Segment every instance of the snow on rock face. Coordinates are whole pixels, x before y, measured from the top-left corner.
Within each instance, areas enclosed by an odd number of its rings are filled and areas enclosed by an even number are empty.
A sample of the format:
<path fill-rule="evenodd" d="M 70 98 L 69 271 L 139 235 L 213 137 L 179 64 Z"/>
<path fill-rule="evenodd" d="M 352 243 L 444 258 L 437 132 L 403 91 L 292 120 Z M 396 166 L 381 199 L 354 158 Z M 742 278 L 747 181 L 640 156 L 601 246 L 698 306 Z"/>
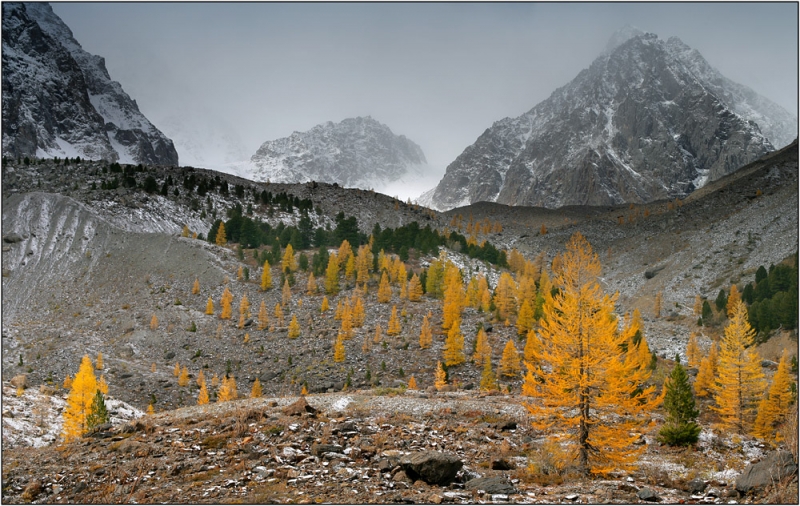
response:
<path fill-rule="evenodd" d="M 133 163 L 178 165 L 178 156 L 172 142 L 150 123 L 139 110 L 137 105 L 109 75 L 103 58 L 84 51 L 67 27 L 47 3 L 4 3 L 3 8 L 3 153 L 12 157 L 35 156 L 39 157 L 70 156 Z"/>
<path fill-rule="evenodd" d="M 647 202 L 667 198 L 684 197 L 701 185 L 727 174 L 797 137 L 796 119 L 778 106 L 745 87 L 723 77 L 696 52 L 674 37 L 666 41 L 630 28 L 612 37 L 605 52 L 577 77 L 528 112 L 516 118 L 506 118 L 495 123 L 449 165 L 445 175 L 434 191 L 422 196 L 421 203 L 443 210 L 481 201 L 555 208 L 567 205 L 603 205 Z"/>
<path fill-rule="evenodd" d="M 315 181 L 333 183 L 348 187 L 380 190 L 390 183 L 422 175 L 427 162 L 421 148 L 405 137 L 396 135 L 386 126 L 369 117 L 348 118 L 339 123 L 328 122 L 317 126 L 306 132 L 295 132 L 289 137 L 265 142 L 250 159 L 250 180 L 284 183 Z"/>

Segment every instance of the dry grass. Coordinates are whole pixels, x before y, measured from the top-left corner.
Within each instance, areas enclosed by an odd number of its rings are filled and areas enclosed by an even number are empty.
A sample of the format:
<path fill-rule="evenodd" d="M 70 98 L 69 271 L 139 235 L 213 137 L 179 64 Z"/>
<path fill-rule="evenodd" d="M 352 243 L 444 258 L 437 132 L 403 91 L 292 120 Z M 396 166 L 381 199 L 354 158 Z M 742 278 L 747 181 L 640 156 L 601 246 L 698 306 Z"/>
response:
<path fill-rule="evenodd" d="M 787 448 L 792 454 L 795 462 L 798 462 L 798 445 L 800 442 L 798 439 L 798 406 L 796 402 L 787 416 L 787 420 L 780 429 L 779 433 L 783 441 Z"/>

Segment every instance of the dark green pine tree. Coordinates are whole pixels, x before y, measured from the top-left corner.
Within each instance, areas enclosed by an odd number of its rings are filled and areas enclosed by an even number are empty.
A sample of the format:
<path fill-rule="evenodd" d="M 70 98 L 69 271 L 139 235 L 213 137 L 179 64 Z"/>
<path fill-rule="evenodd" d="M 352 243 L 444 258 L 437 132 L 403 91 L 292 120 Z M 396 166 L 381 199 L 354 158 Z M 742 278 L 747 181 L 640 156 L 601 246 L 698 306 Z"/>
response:
<path fill-rule="evenodd" d="M 87 416 L 86 420 L 88 428 L 90 429 L 109 422 L 111 420 L 104 401 L 104 397 L 101 391 L 98 389 L 92 403 L 90 408 L 91 412 Z"/>
<path fill-rule="evenodd" d="M 680 363 L 676 363 L 666 383 L 666 392 L 664 400 L 664 408 L 667 412 L 666 422 L 659 432 L 658 440 L 664 444 L 673 445 L 690 445 L 697 442 L 701 428 L 695 421 L 699 415 L 699 411 L 695 407 L 695 401 L 694 396 L 687 373 Z"/>

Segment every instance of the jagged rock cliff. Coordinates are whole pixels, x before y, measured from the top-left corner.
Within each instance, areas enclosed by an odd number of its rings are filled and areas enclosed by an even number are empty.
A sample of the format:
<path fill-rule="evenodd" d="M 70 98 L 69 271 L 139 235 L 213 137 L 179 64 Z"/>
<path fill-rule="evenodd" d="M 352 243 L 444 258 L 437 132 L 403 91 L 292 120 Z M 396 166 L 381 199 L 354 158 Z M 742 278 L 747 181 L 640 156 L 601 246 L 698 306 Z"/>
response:
<path fill-rule="evenodd" d="M 39 157 L 66 156 L 134 163 L 178 165 L 178 155 L 171 141 L 145 118 L 134 101 L 123 90 L 120 84 L 109 77 L 103 58 L 87 53 L 74 38 L 70 30 L 46 3 L 3 3 L 2 103 L 3 135 L 3 154 L 12 157 L 35 156 Z"/>
<path fill-rule="evenodd" d="M 421 148 L 404 136 L 395 134 L 385 125 L 369 117 L 348 118 L 338 123 L 328 122 L 317 126 L 306 132 L 295 132 L 289 137 L 265 142 L 251 158 L 252 173 L 246 177 L 259 181 L 268 180 L 281 183 L 315 181 L 333 183 L 351 187 L 380 189 L 389 183 L 418 175 L 427 162 Z"/>
<path fill-rule="evenodd" d="M 554 208 L 566 205 L 602 205 L 632 202 L 639 203 L 666 198 L 683 197 L 712 180 L 729 173 L 796 137 L 796 119 L 772 102 L 723 77 L 698 54 L 675 37 L 665 41 L 653 35 L 631 30 L 613 36 L 606 51 L 576 78 L 522 116 L 500 120 L 490 127 L 449 166 L 439 185 L 422 197 L 420 202 L 435 208 L 447 209 L 480 201 L 494 201 L 511 205 L 530 205 Z"/>

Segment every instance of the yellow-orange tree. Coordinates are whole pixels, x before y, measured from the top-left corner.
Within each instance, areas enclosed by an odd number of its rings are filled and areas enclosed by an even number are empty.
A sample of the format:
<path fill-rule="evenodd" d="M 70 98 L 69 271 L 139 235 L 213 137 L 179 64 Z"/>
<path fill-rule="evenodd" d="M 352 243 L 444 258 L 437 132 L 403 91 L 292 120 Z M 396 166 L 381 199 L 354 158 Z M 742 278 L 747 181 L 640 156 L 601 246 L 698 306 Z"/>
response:
<path fill-rule="evenodd" d="M 775 429 L 788 419 L 790 406 L 794 401 L 795 394 L 792 390 L 793 383 L 789 368 L 788 350 L 784 349 L 776 372 L 773 377 L 768 391 L 768 395 L 763 398 L 759 405 L 753 432 L 757 437 L 771 441 L 780 441 L 780 435 Z"/>
<path fill-rule="evenodd" d="M 622 351 L 626 336 L 618 331 L 618 322 L 613 312 L 615 298 L 604 294 L 598 282 L 601 266 L 589 243 L 580 233 L 576 233 L 568 242 L 554 269 L 554 284 L 559 290 L 544 306 L 545 317 L 541 323 L 542 349 L 534 351 L 538 364 L 528 364 L 534 373 L 526 375 L 523 393 L 533 397 L 526 405 L 532 416 L 532 427 L 548 432 L 555 441 L 563 442 L 579 471 L 585 474 L 605 474 L 612 471 L 630 469 L 643 447 L 633 447 L 639 436 L 635 431 L 645 424 L 657 402 L 653 395 L 653 387 L 639 389 L 650 374 L 649 369 L 638 367 L 636 361 L 626 360 Z"/>
<path fill-rule="evenodd" d="M 62 432 L 63 439 L 68 442 L 83 435 L 87 429 L 87 417 L 91 411 L 91 406 L 98 389 L 93 365 L 89 356 L 85 355 L 82 360 L 78 371 L 71 383 L 71 389 L 68 395 L 63 416 L 64 420 Z"/>
<path fill-rule="evenodd" d="M 761 369 L 761 361 L 753 345 L 755 334 L 748 321 L 747 305 L 739 301 L 730 318 L 730 323 L 725 329 L 723 338 L 720 343 L 714 400 L 716 404 L 713 408 L 720 416 L 722 426 L 727 429 L 734 429 L 743 434 L 749 431 L 754 420 L 757 405 L 764 392 L 765 384 L 764 375 Z"/>

